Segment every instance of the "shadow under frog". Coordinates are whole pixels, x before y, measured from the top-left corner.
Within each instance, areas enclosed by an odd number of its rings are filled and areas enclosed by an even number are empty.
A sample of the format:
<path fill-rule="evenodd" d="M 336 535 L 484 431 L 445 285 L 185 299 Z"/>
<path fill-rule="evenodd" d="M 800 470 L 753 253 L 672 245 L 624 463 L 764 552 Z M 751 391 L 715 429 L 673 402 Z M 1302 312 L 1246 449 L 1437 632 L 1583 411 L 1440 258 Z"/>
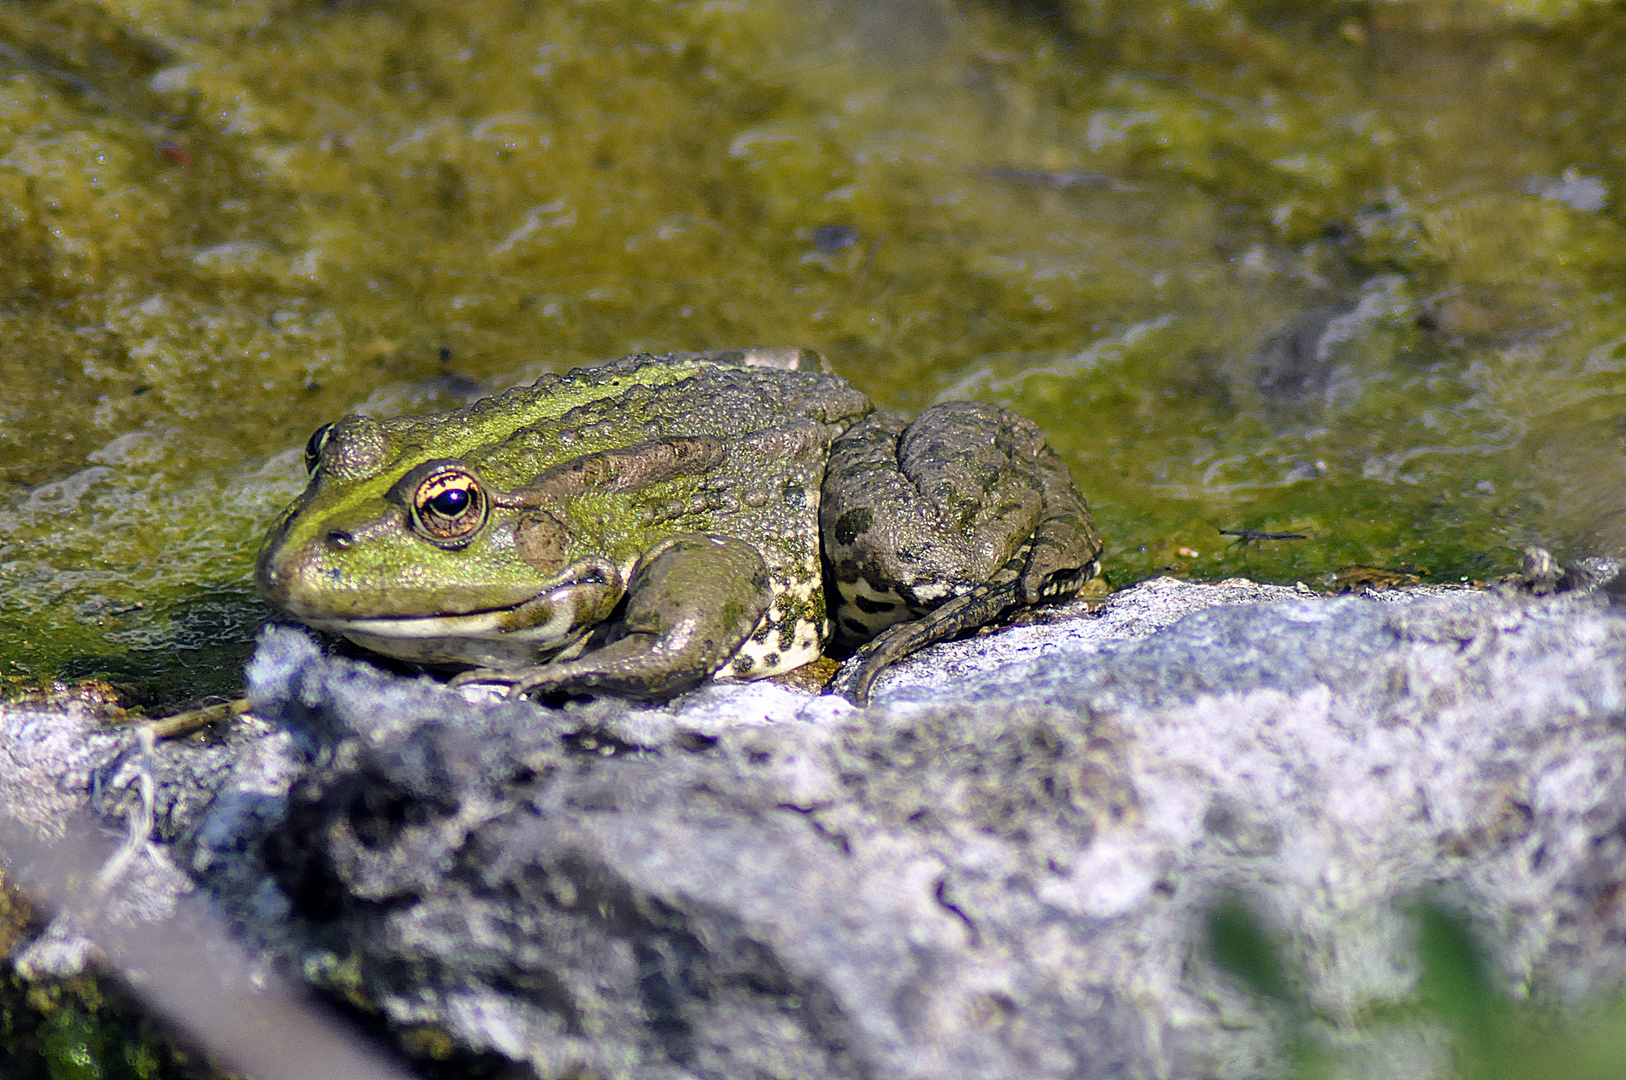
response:
<path fill-rule="evenodd" d="M 880 410 L 808 349 L 764 349 L 634 356 L 540 380 L 449 413 L 378 421 L 355 414 L 317 430 L 306 450 L 310 485 L 273 525 L 257 561 L 256 582 L 269 603 L 293 618 L 400 660 L 470 667 L 452 681 L 504 684 L 514 692 L 563 691 L 664 699 L 710 680 L 749 680 L 790 671 L 819 657 L 830 644 L 852 651 L 830 689 L 861 704 L 879 671 L 922 647 L 1007 617 L 1019 608 L 1068 598 L 1097 572 L 1101 541 L 1065 467 L 1031 422 L 1002 408 L 970 402 L 941 403 L 910 423 Z"/>

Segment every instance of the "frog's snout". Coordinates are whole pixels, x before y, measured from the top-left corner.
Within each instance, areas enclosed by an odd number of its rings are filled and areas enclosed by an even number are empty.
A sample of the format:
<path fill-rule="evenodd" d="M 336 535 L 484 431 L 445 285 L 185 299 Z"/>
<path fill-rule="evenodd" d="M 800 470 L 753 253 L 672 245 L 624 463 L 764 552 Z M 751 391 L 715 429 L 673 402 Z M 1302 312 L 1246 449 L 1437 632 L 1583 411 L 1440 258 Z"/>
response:
<path fill-rule="evenodd" d="M 254 575 L 256 585 L 262 597 L 275 608 L 282 611 L 288 611 L 292 583 L 298 575 L 287 554 L 286 546 L 268 540 L 257 557 Z"/>
<path fill-rule="evenodd" d="M 288 543 L 284 529 L 277 529 L 268 537 L 257 558 L 254 575 L 256 584 L 263 598 L 278 610 L 297 616 L 311 613 L 318 594 L 312 588 L 313 578 L 325 556 L 348 549 L 356 543 L 354 535 L 346 530 L 332 529 L 321 536 L 302 544 Z"/>

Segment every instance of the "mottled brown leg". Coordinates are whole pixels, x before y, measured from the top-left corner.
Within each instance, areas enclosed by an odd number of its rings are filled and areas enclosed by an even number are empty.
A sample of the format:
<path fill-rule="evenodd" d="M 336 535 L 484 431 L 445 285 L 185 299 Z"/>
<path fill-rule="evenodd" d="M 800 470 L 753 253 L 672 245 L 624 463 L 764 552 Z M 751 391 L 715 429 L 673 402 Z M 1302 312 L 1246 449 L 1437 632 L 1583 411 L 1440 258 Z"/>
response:
<path fill-rule="evenodd" d="M 1027 423 L 1002 409 L 973 403 L 951 403 L 934 407 L 909 425 L 891 413 L 874 413 L 834 443 L 822 491 L 821 530 L 838 585 L 866 582 L 866 588 L 841 590 L 849 605 L 853 594 L 894 592 L 913 610 L 924 611 L 989 579 L 1032 534 L 1044 511 L 1042 484 L 1031 466 L 1000 443 L 1006 419 Z"/>
<path fill-rule="evenodd" d="M 822 491 L 821 530 L 833 586 L 838 632 L 848 642 L 864 642 L 838 676 L 831 691 L 861 701 L 878 671 L 916 650 L 1005 618 L 1021 607 L 1070 597 L 1097 571 L 1101 541 L 1063 463 L 1031 422 L 1003 408 L 968 401 L 935 406 L 909 425 L 891 414 L 875 413 L 835 442 Z"/>

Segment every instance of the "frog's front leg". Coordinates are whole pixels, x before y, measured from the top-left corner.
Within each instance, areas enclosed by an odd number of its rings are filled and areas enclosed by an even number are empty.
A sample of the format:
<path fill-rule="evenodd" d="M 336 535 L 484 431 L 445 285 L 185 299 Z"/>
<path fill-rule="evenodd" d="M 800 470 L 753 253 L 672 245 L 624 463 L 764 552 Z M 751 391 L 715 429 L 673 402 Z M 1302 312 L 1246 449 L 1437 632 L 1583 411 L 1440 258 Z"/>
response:
<path fill-rule="evenodd" d="M 644 555 L 630 577 L 624 618 L 612 628 L 610 642 L 575 659 L 510 670 L 480 670 L 459 675 L 453 683 L 486 682 L 509 684 L 513 695 L 534 690 L 599 691 L 631 698 L 666 698 L 694 687 L 721 668 L 747 639 L 771 604 L 772 592 L 767 567 L 755 547 L 725 535 L 681 534 L 667 538 Z"/>
<path fill-rule="evenodd" d="M 837 633 L 849 643 L 863 642 L 832 683 L 831 691 L 862 704 L 874 677 L 886 666 L 919 649 L 1002 619 L 1021 607 L 1071 596 L 1097 571 L 1101 544 L 1084 502 L 1073 487 L 1067 469 L 1031 422 L 1007 410 L 979 403 L 951 402 L 931 408 L 911 424 L 887 413 L 874 413 L 835 442 L 822 491 L 821 535 L 838 598 Z"/>

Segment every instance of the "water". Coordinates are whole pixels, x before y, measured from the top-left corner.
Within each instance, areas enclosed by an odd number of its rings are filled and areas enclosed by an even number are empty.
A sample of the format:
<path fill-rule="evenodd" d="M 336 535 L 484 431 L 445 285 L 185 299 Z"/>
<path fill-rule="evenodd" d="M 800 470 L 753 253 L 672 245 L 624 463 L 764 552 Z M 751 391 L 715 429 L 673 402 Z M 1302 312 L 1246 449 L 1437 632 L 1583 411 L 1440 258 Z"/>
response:
<path fill-rule="evenodd" d="M 882 404 L 906 410 L 960 395 L 1007 403 L 1042 423 L 1097 512 L 1115 587 L 1158 573 L 1319 583 L 1351 563 L 1400 569 L 1433 580 L 1483 580 L 1516 566 L 1521 545 L 1542 542 L 1565 557 L 1626 549 L 1626 303 L 1622 303 L 1626 17 L 1607 4 L 1039 3 L 584 2 L 101 4 L 65 1 L 0 5 L 0 679 L 109 676 L 163 701 L 233 689 L 262 607 L 248 576 L 265 523 L 303 484 L 299 450 L 315 425 L 355 409 L 380 415 L 445 408 L 544 372 L 642 349 L 790 343 L 815 346 Z M 1302 540 L 1237 540 L 1219 529 L 1302 535 Z"/>

